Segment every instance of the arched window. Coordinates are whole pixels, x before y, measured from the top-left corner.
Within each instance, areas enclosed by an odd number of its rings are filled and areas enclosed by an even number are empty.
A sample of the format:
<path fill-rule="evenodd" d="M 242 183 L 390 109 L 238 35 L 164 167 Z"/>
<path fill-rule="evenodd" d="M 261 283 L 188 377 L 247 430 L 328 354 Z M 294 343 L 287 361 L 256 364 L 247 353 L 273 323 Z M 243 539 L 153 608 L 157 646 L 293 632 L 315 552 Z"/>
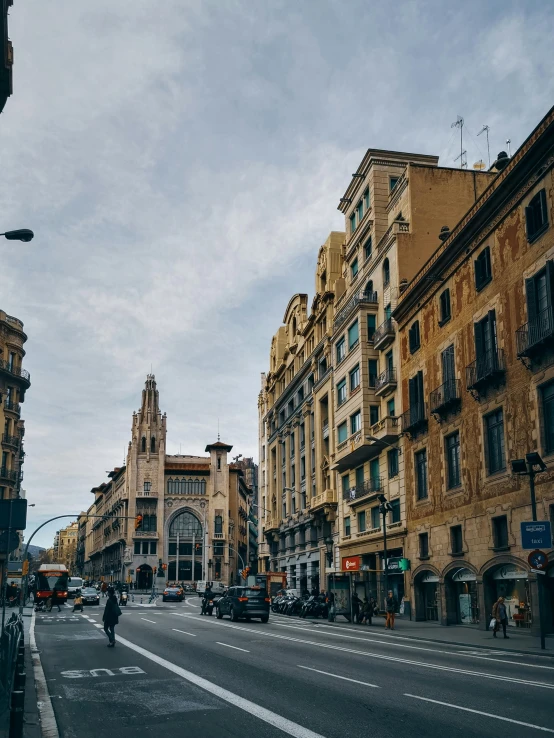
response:
<path fill-rule="evenodd" d="M 296 317 L 293 317 L 292 324 L 292 336 L 293 338 L 296 336 L 297 330 L 297 322 Z"/>
<path fill-rule="evenodd" d="M 387 286 L 390 282 L 390 267 L 388 258 L 386 258 L 383 263 L 383 282 L 384 286 Z"/>
<path fill-rule="evenodd" d="M 155 449 L 156 443 L 155 436 L 152 436 L 151 441 L 151 453 L 155 453 L 156 447 Z"/>
<path fill-rule="evenodd" d="M 221 470 L 221 456 L 218 456 L 217 459 L 217 469 L 220 470 Z"/>
<path fill-rule="evenodd" d="M 202 536 L 202 527 L 200 521 L 191 513 L 187 511 L 183 511 L 173 520 L 170 526 L 169 532 L 170 538 L 179 534 L 179 536 L 192 537 L 193 535 L 200 540 Z"/>
<path fill-rule="evenodd" d="M 372 295 L 373 291 L 373 282 L 372 280 L 368 280 L 368 281 L 365 288 L 365 296 L 368 297 Z"/>
<path fill-rule="evenodd" d="M 219 515 L 215 517 L 214 524 L 214 533 L 217 534 L 222 534 L 223 532 L 223 519 L 221 515 Z"/>
<path fill-rule="evenodd" d="M 142 437 L 141 448 L 142 452 L 145 453 L 146 451 L 146 437 Z"/>

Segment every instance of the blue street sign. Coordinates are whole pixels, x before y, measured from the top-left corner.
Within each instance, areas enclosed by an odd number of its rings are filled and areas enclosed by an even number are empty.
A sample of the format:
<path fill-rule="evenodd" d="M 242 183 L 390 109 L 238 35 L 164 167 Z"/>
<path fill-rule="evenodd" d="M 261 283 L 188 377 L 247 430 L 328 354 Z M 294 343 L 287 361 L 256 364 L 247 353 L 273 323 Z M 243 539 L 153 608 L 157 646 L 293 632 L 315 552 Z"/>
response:
<path fill-rule="evenodd" d="M 521 529 L 522 547 L 524 550 L 547 549 L 552 547 L 551 525 L 549 521 L 533 521 L 531 522 L 521 522 Z"/>

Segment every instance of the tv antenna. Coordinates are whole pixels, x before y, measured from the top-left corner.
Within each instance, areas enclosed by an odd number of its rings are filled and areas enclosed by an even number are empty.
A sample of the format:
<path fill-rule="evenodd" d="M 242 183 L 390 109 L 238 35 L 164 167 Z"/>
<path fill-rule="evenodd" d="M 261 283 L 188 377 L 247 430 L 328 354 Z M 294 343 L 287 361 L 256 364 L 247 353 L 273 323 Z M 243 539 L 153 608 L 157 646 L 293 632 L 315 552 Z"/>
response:
<path fill-rule="evenodd" d="M 506 143 L 508 147 L 508 155 L 511 159 L 511 139 L 507 139 L 506 142 Z"/>
<path fill-rule="evenodd" d="M 460 132 L 460 154 L 454 161 L 460 160 L 460 168 L 467 167 L 467 163 L 466 152 L 463 148 L 463 131 L 464 121 L 463 117 L 458 115 L 456 122 L 451 124 L 451 128 L 459 128 Z"/>
<path fill-rule="evenodd" d="M 490 128 L 489 126 L 485 124 L 476 136 L 480 136 L 483 132 L 486 132 L 487 147 L 488 155 L 488 165 L 490 169 L 490 157 L 489 136 L 489 132 Z"/>

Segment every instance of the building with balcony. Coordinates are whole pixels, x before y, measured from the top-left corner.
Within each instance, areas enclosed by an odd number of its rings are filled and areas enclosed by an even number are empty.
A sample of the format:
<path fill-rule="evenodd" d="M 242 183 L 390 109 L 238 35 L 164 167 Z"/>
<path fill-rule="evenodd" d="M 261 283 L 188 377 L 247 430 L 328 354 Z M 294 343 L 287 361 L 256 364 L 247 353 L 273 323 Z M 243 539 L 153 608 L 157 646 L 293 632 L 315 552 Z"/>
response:
<path fill-rule="evenodd" d="M 331 344 L 334 398 L 334 432 L 335 453 L 331 467 L 336 473 L 339 492 L 338 525 L 340 532 L 340 556 L 361 556 L 361 572 L 352 575 L 359 596 L 375 596 L 383 604 L 383 535 L 378 496 L 384 494 L 393 506 L 387 521 L 389 559 L 404 557 L 406 528 L 403 445 L 402 434 L 417 433 L 427 422 L 428 407 L 422 402 L 401 414 L 400 385 L 403 370 L 401 347 L 394 312 L 403 290 L 435 249 L 435 240 L 445 223 L 453 226 L 482 194 L 494 174 L 438 167 L 438 157 L 370 149 L 363 158 L 339 204 L 339 210 L 345 215 L 346 233 L 341 270 L 346 289 L 336 299 Z M 390 577 L 390 583 L 399 602 L 404 594 L 404 575 L 397 569 Z M 411 349 L 416 352 L 420 339 L 415 328 L 410 335 Z"/>
<path fill-rule="evenodd" d="M 402 294 L 393 315 L 400 339 L 402 370 L 401 377 L 403 448 L 408 535 L 405 552 L 412 565 L 405 581 L 416 619 L 487 627 L 492 604 L 501 595 L 505 597 L 510 625 L 538 632 L 538 599 L 537 576 L 531 569 L 521 545 L 520 523 L 532 520 L 528 478 L 513 475 L 510 462 L 537 451 L 546 463 L 546 471 L 536 477 L 537 519 L 554 521 L 554 334 L 552 325 L 554 244 L 554 107 L 510 159 L 503 151 L 491 169 L 491 183 L 456 226 L 452 228 Z M 551 544 L 545 550 L 551 561 L 544 577 L 544 615 L 548 630 L 554 632 L 554 558 Z"/>
<path fill-rule="evenodd" d="M 79 525 L 76 520 L 64 528 L 57 531 L 54 541 L 54 561 L 65 565 L 70 573 L 69 575 L 77 573 L 77 549 Z"/>
<path fill-rule="evenodd" d="M 292 296 L 285 312 L 282 325 L 274 336 L 271 344 L 268 373 L 262 375 L 262 388 L 258 399 L 260 453 L 258 554 L 260 571 L 286 571 L 289 586 L 305 592 L 327 586 L 325 571 L 334 571 L 333 557 L 328 561 L 327 548 L 333 549 L 338 533 L 335 526 L 337 495 L 330 467 L 333 449 L 333 378 L 330 340 L 336 315 L 334 309 L 335 296 L 345 291 L 341 271 L 344 233 L 333 231 L 319 251 L 316 270 L 315 295 L 309 307 L 306 293 Z M 337 319 L 347 321 L 350 307 L 345 305 L 345 312 Z"/>

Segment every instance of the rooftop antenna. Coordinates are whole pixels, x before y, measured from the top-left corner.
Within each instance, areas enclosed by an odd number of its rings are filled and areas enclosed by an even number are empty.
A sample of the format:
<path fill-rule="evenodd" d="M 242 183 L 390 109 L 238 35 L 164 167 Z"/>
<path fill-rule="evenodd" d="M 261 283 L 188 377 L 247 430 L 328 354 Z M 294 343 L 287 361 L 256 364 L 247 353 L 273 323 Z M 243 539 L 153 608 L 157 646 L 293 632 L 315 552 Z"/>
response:
<path fill-rule="evenodd" d="M 218 416 L 217 422 L 218 430 L 218 434 L 217 439 L 219 443 L 220 440 L 220 435 L 219 422 L 219 418 Z"/>
<path fill-rule="evenodd" d="M 463 131 L 464 121 L 463 117 L 458 115 L 456 122 L 451 124 L 451 128 L 460 128 L 460 155 L 454 160 L 456 161 L 460 158 L 460 168 L 467 167 L 467 159 L 465 156 L 467 152 L 463 148 Z"/>
<path fill-rule="evenodd" d="M 483 132 L 486 132 L 487 147 L 488 155 L 488 164 L 489 170 L 491 165 L 490 161 L 490 157 L 489 136 L 489 132 L 490 128 L 488 125 L 484 124 L 482 128 L 476 136 L 480 136 Z"/>
<path fill-rule="evenodd" d="M 506 143 L 508 147 L 508 154 L 510 158 L 511 156 L 511 139 L 507 139 L 506 142 Z"/>

